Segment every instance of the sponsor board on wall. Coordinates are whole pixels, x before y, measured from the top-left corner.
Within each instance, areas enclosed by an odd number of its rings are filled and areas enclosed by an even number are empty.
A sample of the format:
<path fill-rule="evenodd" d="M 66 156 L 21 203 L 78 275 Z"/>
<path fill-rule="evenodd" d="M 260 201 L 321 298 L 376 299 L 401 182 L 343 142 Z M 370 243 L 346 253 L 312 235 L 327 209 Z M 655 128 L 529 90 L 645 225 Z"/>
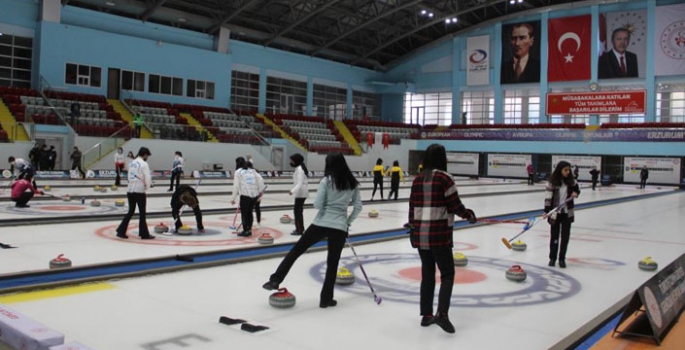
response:
<path fill-rule="evenodd" d="M 653 183 L 666 184 L 679 184 L 681 176 L 680 170 L 681 168 L 681 162 L 679 158 L 660 158 L 638 157 L 624 157 L 624 182 L 640 182 L 640 173 L 643 166 L 647 166 L 649 173 L 647 184 Z"/>
<path fill-rule="evenodd" d="M 447 170 L 450 174 L 469 175 L 478 175 L 479 163 L 479 154 L 475 153 L 467 153 L 447 152 Z"/>
<path fill-rule="evenodd" d="M 525 129 L 517 130 L 495 129 L 479 129 L 460 130 L 424 131 L 419 134 L 421 139 L 444 140 L 478 140 L 501 141 L 553 141 L 576 142 L 685 142 L 685 129 L 677 128 L 659 131 L 652 129 L 600 129 L 590 132 L 583 129 Z"/>
<path fill-rule="evenodd" d="M 193 171 L 192 173 L 192 177 L 195 178 L 230 178 L 231 176 L 231 172 L 229 171 Z"/>
<path fill-rule="evenodd" d="M 591 176 L 589 172 L 595 167 L 601 172 L 601 156 L 587 156 L 565 155 L 552 155 L 552 169 L 555 169 L 556 165 L 562 160 L 571 163 L 572 169 L 577 165 L 579 169 L 579 180 L 587 181 L 591 181 Z"/>
<path fill-rule="evenodd" d="M 566 93 L 548 93 L 546 99 L 547 102 L 546 115 L 602 114 L 624 114 L 645 113 L 646 97 L 646 90 L 636 90 L 634 91 L 596 92 Z"/>
<path fill-rule="evenodd" d="M 526 178 L 528 177 L 526 166 L 531 163 L 531 155 L 523 154 L 488 154 L 487 176 L 517 177 Z"/>

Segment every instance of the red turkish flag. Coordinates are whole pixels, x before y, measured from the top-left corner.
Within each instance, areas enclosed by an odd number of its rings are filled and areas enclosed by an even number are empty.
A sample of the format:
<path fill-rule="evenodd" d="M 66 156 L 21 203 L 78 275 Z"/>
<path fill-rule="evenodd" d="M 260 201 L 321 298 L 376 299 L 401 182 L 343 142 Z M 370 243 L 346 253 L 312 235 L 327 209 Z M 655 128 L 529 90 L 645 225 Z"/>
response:
<path fill-rule="evenodd" d="M 591 74 L 591 15 L 585 15 L 581 16 L 552 19 L 548 20 L 548 81 L 552 82 L 559 81 L 590 80 Z"/>
<path fill-rule="evenodd" d="M 367 144 L 370 149 L 373 145 L 374 137 L 373 133 L 369 132 L 366 136 L 367 140 Z"/>

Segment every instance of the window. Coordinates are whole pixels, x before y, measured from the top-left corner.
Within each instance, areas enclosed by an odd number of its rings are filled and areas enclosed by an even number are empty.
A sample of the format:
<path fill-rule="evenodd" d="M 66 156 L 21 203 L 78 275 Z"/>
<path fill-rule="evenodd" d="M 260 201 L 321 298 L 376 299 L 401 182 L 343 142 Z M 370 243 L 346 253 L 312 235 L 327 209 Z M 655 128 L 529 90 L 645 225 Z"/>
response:
<path fill-rule="evenodd" d="M 148 83 L 148 92 L 153 93 L 158 93 L 168 95 L 182 96 L 183 83 L 183 79 L 174 77 L 162 76 L 153 74 L 149 74 Z"/>
<path fill-rule="evenodd" d="M 235 110 L 257 110 L 259 106 L 259 75 L 250 73 L 233 70 L 232 73 L 231 98 L 231 108 Z"/>
<path fill-rule="evenodd" d="M 409 93 L 405 94 L 404 113 L 404 122 L 408 124 L 431 125 L 439 125 L 448 126 L 452 124 L 452 92 L 440 92 L 438 93 L 415 94 Z"/>
<path fill-rule="evenodd" d="M 66 66 L 65 79 L 65 83 L 74 85 L 94 87 L 101 87 L 101 68 L 99 67 L 69 63 L 67 63 Z"/>
<path fill-rule="evenodd" d="M 26 38 L 5 34 L 0 36 L 0 86 L 26 87 L 30 87 L 31 83 L 32 48 L 33 38 Z"/>
<path fill-rule="evenodd" d="M 538 90 L 506 90 L 504 93 L 504 107 L 503 124 L 537 124 L 539 120 L 540 99 Z"/>
<path fill-rule="evenodd" d="M 205 99 L 209 99 L 214 100 L 214 86 L 215 86 L 213 82 L 209 82 L 192 80 L 189 79 L 187 82 L 187 97 L 200 98 Z"/>
<path fill-rule="evenodd" d="M 145 91 L 145 73 L 141 73 L 137 72 L 122 70 L 121 73 L 121 88 L 124 90 L 140 91 L 143 92 Z"/>
<path fill-rule="evenodd" d="M 341 120 L 346 118 L 347 104 L 347 89 L 319 84 L 314 84 L 313 91 L 314 98 L 313 103 L 313 112 L 314 116 L 319 116 L 328 119 Z"/>
<path fill-rule="evenodd" d="M 480 125 L 489 124 L 494 124 L 494 91 L 464 91 L 462 94 L 461 104 L 462 124 Z"/>
<path fill-rule="evenodd" d="M 307 82 L 275 77 L 267 77 L 266 96 L 266 103 L 267 111 L 274 113 L 278 113 L 304 115 L 306 114 L 307 90 Z"/>
<path fill-rule="evenodd" d="M 615 123 L 643 123 L 645 120 L 645 115 L 642 113 L 638 114 L 599 114 L 599 124 L 610 122 Z M 636 85 L 626 85 L 606 86 L 602 86 L 601 92 L 619 91 L 640 90 L 646 89 L 642 84 L 638 84 Z"/>
<path fill-rule="evenodd" d="M 372 93 L 364 92 L 353 90 L 353 114 L 352 119 L 374 119 L 374 113 L 378 113 L 380 110 L 380 96 Z"/>
<path fill-rule="evenodd" d="M 685 122 L 685 83 L 660 83 L 657 85 L 656 108 L 656 122 L 673 123 L 681 123 Z"/>
<path fill-rule="evenodd" d="M 589 124 L 590 120 L 590 114 L 583 114 L 581 115 L 548 115 L 547 119 L 549 123 L 558 124 Z M 590 92 L 586 87 L 574 87 L 572 88 L 566 88 L 554 89 L 551 91 L 555 93 L 572 92 Z"/>

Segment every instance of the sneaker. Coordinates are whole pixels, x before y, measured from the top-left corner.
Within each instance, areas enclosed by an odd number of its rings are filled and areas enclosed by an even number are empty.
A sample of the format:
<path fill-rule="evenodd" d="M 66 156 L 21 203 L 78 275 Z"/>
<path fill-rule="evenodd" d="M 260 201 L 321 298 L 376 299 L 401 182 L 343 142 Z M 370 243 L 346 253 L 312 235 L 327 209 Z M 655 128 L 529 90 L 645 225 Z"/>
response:
<path fill-rule="evenodd" d="M 141 234 L 140 239 L 144 240 L 148 240 L 155 239 L 156 237 L 152 235 L 148 234 L 149 235 L 142 235 Z"/>
<path fill-rule="evenodd" d="M 555 266 L 555 260 L 550 260 L 548 264 L 548 266 L 553 267 Z"/>
<path fill-rule="evenodd" d="M 422 317 L 421 322 L 421 326 L 423 327 L 427 327 L 435 323 L 435 317 L 432 315 L 426 315 Z"/>
<path fill-rule="evenodd" d="M 559 267 L 562 268 L 566 268 L 566 265 L 565 260 L 559 260 Z"/>
<path fill-rule="evenodd" d="M 279 283 L 274 281 L 269 281 L 265 283 L 264 283 L 262 287 L 263 289 L 270 290 L 278 290 L 279 288 Z"/>
<path fill-rule="evenodd" d="M 450 333 L 455 333 L 455 329 L 448 317 L 447 314 L 438 314 L 434 319 L 435 324 L 436 324 L 442 328 L 445 332 Z"/>
<path fill-rule="evenodd" d="M 252 235 L 251 231 L 243 231 L 239 233 L 238 232 L 237 236 L 244 237 L 251 237 Z"/>
<path fill-rule="evenodd" d="M 333 299 L 330 299 L 332 300 L 326 302 L 322 301 L 320 303 L 320 308 L 334 307 L 337 305 L 337 301 Z"/>

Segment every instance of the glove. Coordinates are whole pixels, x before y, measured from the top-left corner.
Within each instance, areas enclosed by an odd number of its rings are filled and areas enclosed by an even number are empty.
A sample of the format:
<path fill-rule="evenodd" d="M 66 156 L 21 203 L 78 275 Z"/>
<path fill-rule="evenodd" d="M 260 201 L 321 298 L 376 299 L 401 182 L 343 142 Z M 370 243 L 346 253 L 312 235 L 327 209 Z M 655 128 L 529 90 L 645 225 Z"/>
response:
<path fill-rule="evenodd" d="M 477 223 L 477 218 L 473 210 L 467 208 L 465 214 L 463 218 L 467 220 L 469 224 L 473 224 Z"/>

